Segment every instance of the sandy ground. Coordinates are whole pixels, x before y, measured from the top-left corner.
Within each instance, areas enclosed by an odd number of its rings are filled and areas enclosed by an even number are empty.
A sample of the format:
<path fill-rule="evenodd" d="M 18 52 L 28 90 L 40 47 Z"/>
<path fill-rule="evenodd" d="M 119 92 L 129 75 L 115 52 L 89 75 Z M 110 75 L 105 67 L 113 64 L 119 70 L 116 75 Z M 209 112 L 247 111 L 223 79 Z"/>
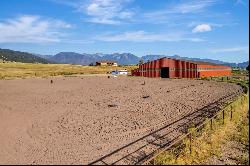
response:
<path fill-rule="evenodd" d="M 137 78 L 121 77 L 116 78 L 98 77 L 55 77 L 46 79 L 38 78 L 34 79 L 6 80 L 0 80 L 0 164 L 130 164 L 138 162 L 142 158 L 150 153 L 183 133 L 189 124 L 199 122 L 211 113 L 209 106 L 218 105 L 218 101 L 224 101 L 229 100 L 243 92 L 238 85 L 223 83 L 193 80 Z M 218 110 L 211 107 L 214 111 Z M 146 85 L 142 85 L 145 81 Z"/>

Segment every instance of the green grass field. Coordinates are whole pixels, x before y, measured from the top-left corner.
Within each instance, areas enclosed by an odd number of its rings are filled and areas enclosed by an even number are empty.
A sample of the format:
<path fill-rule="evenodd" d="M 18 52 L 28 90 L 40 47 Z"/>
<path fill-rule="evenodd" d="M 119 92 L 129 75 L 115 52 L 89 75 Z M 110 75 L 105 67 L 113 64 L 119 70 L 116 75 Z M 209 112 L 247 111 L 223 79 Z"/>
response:
<path fill-rule="evenodd" d="M 9 62 L 1 63 L 0 61 L 0 79 L 8 79 L 19 78 L 40 77 L 54 76 L 63 75 L 84 74 L 105 74 L 112 71 L 112 70 L 121 69 L 126 69 L 130 72 L 133 69 L 137 68 L 137 66 L 124 66 L 118 67 L 106 66 L 83 66 L 79 65 L 59 64 L 41 64 L 21 63 L 15 63 Z"/>

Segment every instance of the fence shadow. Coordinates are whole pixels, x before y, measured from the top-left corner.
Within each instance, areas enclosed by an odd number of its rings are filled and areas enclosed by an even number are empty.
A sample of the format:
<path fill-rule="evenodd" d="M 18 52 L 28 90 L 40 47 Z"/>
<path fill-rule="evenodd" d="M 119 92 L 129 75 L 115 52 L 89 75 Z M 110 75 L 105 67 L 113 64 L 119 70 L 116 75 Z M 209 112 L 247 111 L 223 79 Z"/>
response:
<path fill-rule="evenodd" d="M 89 165 L 92 165 L 97 164 L 101 162 L 106 164 L 107 165 L 112 165 L 116 164 L 121 161 L 124 161 L 129 164 L 139 164 L 145 160 L 149 157 L 153 155 L 156 150 L 148 154 L 144 151 L 142 149 L 148 146 L 153 145 L 158 147 L 158 149 L 165 147 L 169 145 L 176 140 L 182 135 L 187 132 L 188 128 L 192 125 L 199 126 L 206 118 L 210 118 L 214 116 L 226 103 L 227 102 L 236 98 L 239 94 L 239 92 L 235 93 L 229 94 L 210 104 L 187 115 L 186 115 L 179 119 L 148 134 L 134 141 L 129 143 L 98 159 L 89 163 Z M 107 163 L 105 160 L 114 155 L 131 146 L 135 145 L 141 141 L 143 140 L 148 143 L 140 147 L 125 155 L 119 159 L 116 160 L 111 163 Z M 175 129 L 177 129 L 179 134 L 178 136 L 173 138 L 173 139 L 168 138 L 168 136 L 172 133 L 176 131 Z M 162 130 L 170 128 L 173 127 L 173 130 L 169 131 L 164 134 L 159 134 L 159 132 L 164 131 Z M 160 140 L 164 142 L 159 144 L 155 143 L 155 142 Z M 149 139 L 145 140 L 149 137 L 154 140 L 148 141 Z"/>

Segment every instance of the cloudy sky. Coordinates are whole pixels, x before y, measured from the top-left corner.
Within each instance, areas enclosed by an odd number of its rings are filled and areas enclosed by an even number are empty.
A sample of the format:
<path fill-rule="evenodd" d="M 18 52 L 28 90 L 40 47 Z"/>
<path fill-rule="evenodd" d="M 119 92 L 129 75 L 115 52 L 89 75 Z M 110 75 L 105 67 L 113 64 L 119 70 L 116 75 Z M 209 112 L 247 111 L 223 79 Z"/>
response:
<path fill-rule="evenodd" d="M 21 0 L 0 0 L 0 48 L 7 48 L 22 51 L 26 51 L 39 54 L 55 54 L 59 52 L 66 51 L 82 53 L 101 53 L 128 52 L 140 56 L 151 54 L 177 55 L 191 57 L 218 59 L 229 62 L 242 62 L 248 60 L 249 50 L 249 0 Z"/>

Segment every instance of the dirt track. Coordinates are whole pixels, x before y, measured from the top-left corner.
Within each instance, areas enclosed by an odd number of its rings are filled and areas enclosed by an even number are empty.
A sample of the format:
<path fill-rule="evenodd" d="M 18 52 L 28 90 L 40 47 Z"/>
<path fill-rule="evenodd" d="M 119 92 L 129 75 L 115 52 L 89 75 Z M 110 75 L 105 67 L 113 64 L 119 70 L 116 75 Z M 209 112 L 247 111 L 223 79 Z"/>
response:
<path fill-rule="evenodd" d="M 161 144 L 181 134 L 187 126 L 182 126 L 188 122 L 194 122 L 192 116 L 199 113 L 199 117 L 195 119 L 196 122 L 201 121 L 203 116 L 208 115 L 207 106 L 221 99 L 227 100 L 233 98 L 242 92 L 241 88 L 237 85 L 215 82 L 188 80 L 177 80 L 141 78 L 131 78 L 123 77 L 119 78 L 95 77 L 59 77 L 53 78 L 53 84 L 50 79 L 45 79 L 39 78 L 35 79 L 13 80 L 0 80 L 0 164 L 88 164 L 94 161 L 99 164 L 128 164 L 135 163 L 139 158 L 158 146 L 157 144 L 150 146 L 144 147 L 145 143 L 160 137 L 165 134 L 164 139 L 162 138 L 157 143 Z M 136 152 L 131 156 L 125 156 L 138 148 L 141 150 Z M 111 155 L 104 158 L 101 162 L 98 159 L 111 153 Z M 162 128 L 158 133 L 153 131 Z M 142 85 L 145 79 L 146 85 Z M 117 149 L 122 147 L 122 149 L 115 151 Z"/>

